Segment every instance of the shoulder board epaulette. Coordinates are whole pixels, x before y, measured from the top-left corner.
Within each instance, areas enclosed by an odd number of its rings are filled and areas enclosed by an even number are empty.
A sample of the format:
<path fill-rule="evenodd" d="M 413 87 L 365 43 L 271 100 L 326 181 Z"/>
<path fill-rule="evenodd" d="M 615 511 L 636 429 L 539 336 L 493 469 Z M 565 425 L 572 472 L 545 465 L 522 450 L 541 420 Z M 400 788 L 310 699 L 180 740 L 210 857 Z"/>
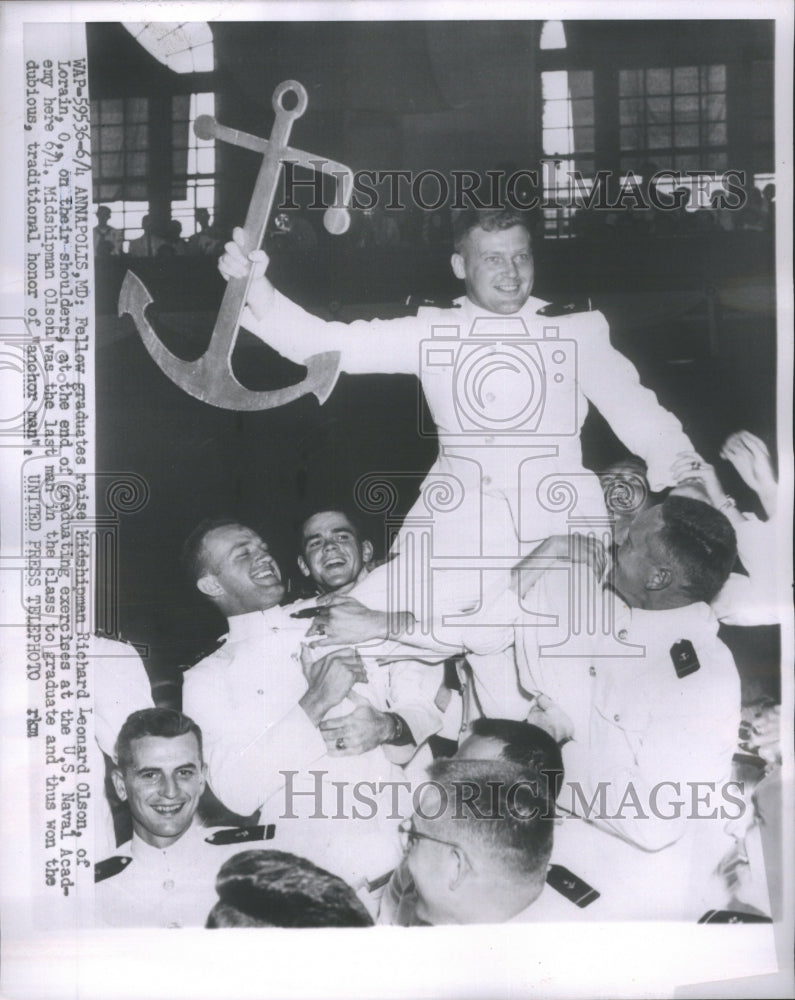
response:
<path fill-rule="evenodd" d="M 94 866 L 94 882 L 98 883 L 114 876 L 125 870 L 132 860 L 131 856 L 113 856 L 98 862 Z"/>
<path fill-rule="evenodd" d="M 451 299 L 442 297 L 432 298 L 416 295 L 410 295 L 406 301 L 406 305 L 412 309 L 417 310 L 421 308 L 453 309 L 460 308 L 460 304 L 456 303 Z"/>
<path fill-rule="evenodd" d="M 670 655 L 678 678 L 682 679 L 699 670 L 700 664 L 695 650 L 690 640 L 683 639 L 673 644 L 670 650 Z"/>
<path fill-rule="evenodd" d="M 564 304 L 550 303 L 542 307 L 537 310 L 537 315 L 548 317 L 558 317 L 583 312 L 592 311 L 592 307 L 591 298 L 574 300 Z"/>
<path fill-rule="evenodd" d="M 701 917 L 698 921 L 699 924 L 715 923 L 724 924 L 749 923 L 773 923 L 772 919 L 764 914 L 725 910 L 710 910 Z"/>
<path fill-rule="evenodd" d="M 368 892 L 373 892 L 382 888 L 388 884 L 394 873 L 394 869 L 389 870 L 376 878 L 364 881 L 364 886 Z"/>
<path fill-rule="evenodd" d="M 275 824 L 231 828 L 218 830 L 204 839 L 207 843 L 216 846 L 272 840 L 275 834 Z"/>
<path fill-rule="evenodd" d="M 546 879 L 547 884 L 563 895 L 566 899 L 583 909 L 600 897 L 600 893 L 583 880 L 562 865 L 550 864 Z"/>

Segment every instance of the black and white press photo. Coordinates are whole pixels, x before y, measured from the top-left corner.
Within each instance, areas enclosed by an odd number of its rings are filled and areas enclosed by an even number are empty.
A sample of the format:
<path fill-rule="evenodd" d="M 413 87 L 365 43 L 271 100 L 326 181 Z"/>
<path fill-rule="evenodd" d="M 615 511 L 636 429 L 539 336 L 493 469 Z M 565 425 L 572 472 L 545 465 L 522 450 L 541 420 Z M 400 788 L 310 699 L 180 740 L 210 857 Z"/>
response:
<path fill-rule="evenodd" d="M 4 927 L 9 996 L 416 996 L 787 996 L 792 982 L 792 541 L 791 12 L 782 5 L 487 7 L 448 5 L 139 5 L 8 5 L 3 41 L 15 109 L 3 337 L 3 723 L 14 816 L 4 816 Z"/>

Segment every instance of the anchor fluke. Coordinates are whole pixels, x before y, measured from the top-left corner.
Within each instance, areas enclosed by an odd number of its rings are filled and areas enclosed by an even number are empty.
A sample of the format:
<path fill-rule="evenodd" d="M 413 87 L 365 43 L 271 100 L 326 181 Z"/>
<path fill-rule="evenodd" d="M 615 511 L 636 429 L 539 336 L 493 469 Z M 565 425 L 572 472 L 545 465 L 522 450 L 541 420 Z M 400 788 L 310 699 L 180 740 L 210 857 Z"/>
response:
<path fill-rule="evenodd" d="M 328 398 L 337 380 L 340 356 L 338 352 L 325 352 L 311 356 L 304 362 L 308 372 L 303 382 L 275 390 L 257 391 L 246 388 L 238 382 L 231 369 L 231 356 L 234 340 L 230 342 L 226 359 L 219 358 L 211 343 L 204 355 L 195 361 L 186 361 L 177 357 L 163 344 L 145 316 L 145 312 L 153 300 L 143 282 L 132 271 L 128 271 L 124 279 L 119 297 L 118 316 L 130 315 L 147 350 L 162 371 L 179 387 L 202 402 L 221 408 L 244 411 L 265 410 L 283 405 L 310 393 L 314 394 L 322 405 Z"/>

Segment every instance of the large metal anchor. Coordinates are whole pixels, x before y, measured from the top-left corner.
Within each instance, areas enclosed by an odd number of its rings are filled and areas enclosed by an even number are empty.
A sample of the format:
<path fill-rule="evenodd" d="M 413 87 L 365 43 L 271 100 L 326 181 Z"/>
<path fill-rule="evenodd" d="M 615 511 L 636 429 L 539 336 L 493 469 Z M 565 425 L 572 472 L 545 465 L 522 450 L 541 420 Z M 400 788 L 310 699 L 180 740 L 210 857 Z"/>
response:
<path fill-rule="evenodd" d="M 204 355 L 195 361 L 186 361 L 174 355 L 161 341 L 145 317 L 145 310 L 153 301 L 145 286 L 133 272 L 128 271 L 122 285 L 118 306 L 118 315 L 130 314 L 149 353 L 165 374 L 182 389 L 202 401 L 221 408 L 252 411 L 278 407 L 312 392 L 322 404 L 328 398 L 337 380 L 340 353 L 332 351 L 316 354 L 305 360 L 307 375 L 301 383 L 275 390 L 253 391 L 241 385 L 232 373 L 231 358 L 240 326 L 240 319 L 248 296 L 251 277 L 231 278 L 228 282 L 210 342 Z M 288 159 L 307 169 L 320 170 L 335 177 L 340 188 L 334 205 L 324 213 L 324 225 L 333 235 L 344 233 L 350 226 L 348 207 L 353 188 L 353 174 L 345 165 L 313 156 L 287 145 L 293 121 L 304 113 L 308 102 L 306 90 L 299 82 L 284 81 L 275 89 L 272 100 L 276 120 L 269 139 L 262 139 L 221 125 L 211 116 L 199 116 L 193 128 L 200 139 L 216 138 L 263 154 L 263 159 L 243 228 L 243 251 L 246 255 L 261 246 L 275 196 L 282 163 Z M 295 106 L 288 110 L 283 103 L 288 93 L 295 94 Z"/>

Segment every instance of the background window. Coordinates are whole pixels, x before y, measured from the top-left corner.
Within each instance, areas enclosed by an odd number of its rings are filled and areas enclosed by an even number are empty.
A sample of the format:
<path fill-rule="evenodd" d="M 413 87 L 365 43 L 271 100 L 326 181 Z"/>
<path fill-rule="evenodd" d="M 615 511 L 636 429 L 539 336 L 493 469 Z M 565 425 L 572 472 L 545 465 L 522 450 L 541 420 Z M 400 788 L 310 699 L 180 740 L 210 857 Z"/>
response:
<path fill-rule="evenodd" d="M 110 224 L 123 231 L 123 248 L 126 253 L 130 240 L 143 234 L 142 219 L 149 211 L 149 194 L 151 183 L 151 99 L 146 97 L 134 97 L 91 101 L 93 193 L 94 203 L 107 205 L 111 210 Z M 215 144 L 213 140 L 199 140 L 194 133 L 193 124 L 198 114 L 214 115 L 216 97 L 211 93 L 175 95 L 166 98 L 170 103 L 170 116 L 164 141 L 169 142 L 171 150 L 171 179 L 170 196 L 171 216 L 182 223 L 182 237 L 190 237 L 196 230 L 194 214 L 197 208 L 207 208 L 212 216 L 215 197 Z"/>
<path fill-rule="evenodd" d="M 215 195 L 215 140 L 200 140 L 194 133 L 193 124 L 197 117 L 202 114 L 215 116 L 215 95 L 211 93 L 201 93 L 172 98 L 172 175 L 171 216 L 182 223 L 182 237 L 190 237 L 196 230 L 194 215 L 196 208 L 207 208 L 212 216 Z"/>
<path fill-rule="evenodd" d="M 727 169 L 726 68 L 723 64 L 661 68 L 620 70 L 619 75 L 619 127 L 622 173 L 635 169 L 644 161 L 652 161 L 660 168 L 684 172 L 688 170 L 711 170 L 721 172 Z"/>
<path fill-rule="evenodd" d="M 589 70 L 561 71 L 542 72 L 542 148 L 544 160 L 543 179 L 543 192 L 545 201 L 554 201 L 557 205 L 544 208 L 544 234 L 555 237 L 571 236 L 571 220 L 583 198 L 593 188 L 595 132 L 593 72 Z"/>

